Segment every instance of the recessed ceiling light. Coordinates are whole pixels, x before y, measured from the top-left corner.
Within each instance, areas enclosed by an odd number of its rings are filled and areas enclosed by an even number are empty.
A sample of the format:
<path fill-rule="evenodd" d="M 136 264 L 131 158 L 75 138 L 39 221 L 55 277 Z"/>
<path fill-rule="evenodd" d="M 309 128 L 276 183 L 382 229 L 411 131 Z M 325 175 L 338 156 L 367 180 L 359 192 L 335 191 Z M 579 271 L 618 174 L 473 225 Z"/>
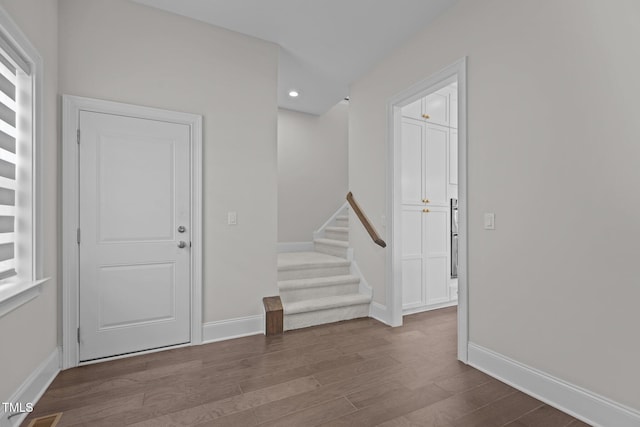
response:
<path fill-rule="evenodd" d="M 292 90 L 289 92 L 289 96 L 294 98 L 299 96 L 299 92 L 295 91 L 296 90 Z"/>

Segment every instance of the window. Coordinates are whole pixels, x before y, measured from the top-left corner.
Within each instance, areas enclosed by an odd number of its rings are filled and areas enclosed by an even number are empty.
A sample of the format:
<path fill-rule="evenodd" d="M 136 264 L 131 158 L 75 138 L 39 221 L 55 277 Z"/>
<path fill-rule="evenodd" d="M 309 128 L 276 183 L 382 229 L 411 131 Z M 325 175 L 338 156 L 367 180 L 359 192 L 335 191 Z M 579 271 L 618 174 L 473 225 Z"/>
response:
<path fill-rule="evenodd" d="M 18 263 L 16 259 L 17 240 L 25 233 L 22 215 L 18 221 L 18 214 L 28 214 L 24 208 L 25 200 L 17 200 L 25 195 L 19 188 L 23 186 L 22 178 L 30 173 L 23 168 L 29 159 L 25 155 L 25 151 L 30 151 L 26 145 L 30 145 L 29 141 L 19 138 L 18 125 L 24 121 L 29 121 L 22 106 L 17 98 L 26 92 L 22 85 L 30 74 L 28 64 L 13 58 L 19 58 L 10 48 L 7 43 L 0 40 L 0 280 L 17 275 Z M 21 265 L 21 270 L 26 266 Z"/>
<path fill-rule="evenodd" d="M 0 9 L 0 316 L 36 296 L 43 280 L 38 280 L 41 273 L 37 267 L 38 230 L 39 218 L 36 209 L 36 198 L 38 194 L 37 166 L 41 116 L 38 111 L 42 73 L 42 61 L 38 53 L 4 10 Z"/>

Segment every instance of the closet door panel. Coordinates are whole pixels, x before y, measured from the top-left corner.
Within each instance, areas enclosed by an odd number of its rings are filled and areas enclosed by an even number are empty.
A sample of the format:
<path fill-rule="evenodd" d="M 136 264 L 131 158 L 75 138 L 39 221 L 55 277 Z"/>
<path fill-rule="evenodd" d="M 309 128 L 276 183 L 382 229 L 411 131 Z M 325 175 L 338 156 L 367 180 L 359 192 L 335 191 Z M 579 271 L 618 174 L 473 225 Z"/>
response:
<path fill-rule="evenodd" d="M 450 129 L 449 152 L 449 183 L 452 185 L 458 185 L 458 129 Z"/>
<path fill-rule="evenodd" d="M 423 169 L 424 165 L 423 144 L 423 131 L 424 125 L 420 122 L 404 119 L 402 123 L 401 154 L 401 172 L 402 204 L 422 204 L 424 189 L 424 180 Z"/>
<path fill-rule="evenodd" d="M 427 124 L 425 131 L 425 197 L 430 200 L 429 204 L 439 206 L 448 206 L 448 200 L 447 189 L 449 180 L 447 175 L 448 163 L 447 153 L 449 148 L 449 129 L 440 126 Z"/>
<path fill-rule="evenodd" d="M 402 272 L 403 294 L 403 309 L 409 309 L 422 306 L 426 303 L 426 296 L 424 282 L 424 262 L 423 213 L 421 208 L 409 206 L 404 208 L 402 214 Z"/>
<path fill-rule="evenodd" d="M 440 125 L 449 126 L 450 119 L 449 118 L 449 93 L 446 91 L 439 91 L 425 97 L 423 114 L 427 115 L 427 122 Z"/>
<path fill-rule="evenodd" d="M 422 114 L 423 103 L 423 99 L 418 99 L 412 103 L 402 108 L 401 112 L 403 117 L 407 117 L 415 119 L 422 120 L 423 119 Z"/>
<path fill-rule="evenodd" d="M 424 251 L 426 278 L 426 303 L 430 305 L 449 301 L 448 271 L 449 267 L 448 248 L 448 234 L 447 230 L 448 216 L 448 210 L 445 208 L 433 208 L 430 212 L 425 214 L 423 222 L 424 236 Z"/>

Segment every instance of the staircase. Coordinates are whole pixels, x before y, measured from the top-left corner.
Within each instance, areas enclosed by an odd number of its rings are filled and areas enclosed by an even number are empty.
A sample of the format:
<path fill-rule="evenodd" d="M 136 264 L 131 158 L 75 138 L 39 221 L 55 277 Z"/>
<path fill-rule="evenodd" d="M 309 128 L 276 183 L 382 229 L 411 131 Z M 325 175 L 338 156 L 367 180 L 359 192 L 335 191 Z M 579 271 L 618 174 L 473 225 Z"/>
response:
<path fill-rule="evenodd" d="M 369 307 L 372 299 L 370 290 L 361 284 L 361 280 L 351 260 L 348 239 L 348 212 L 345 204 L 332 220 L 317 232 L 314 241 L 314 251 L 302 252 L 286 252 L 278 254 L 278 285 L 284 311 L 284 330 L 292 330 L 316 325 L 369 316 Z"/>

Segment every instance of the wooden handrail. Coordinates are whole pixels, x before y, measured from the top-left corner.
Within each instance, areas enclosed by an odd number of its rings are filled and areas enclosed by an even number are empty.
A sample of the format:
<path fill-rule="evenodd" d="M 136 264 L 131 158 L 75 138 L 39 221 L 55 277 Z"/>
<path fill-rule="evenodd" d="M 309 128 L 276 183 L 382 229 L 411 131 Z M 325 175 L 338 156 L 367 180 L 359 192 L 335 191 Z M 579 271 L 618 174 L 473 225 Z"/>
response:
<path fill-rule="evenodd" d="M 382 247 L 386 247 L 386 243 L 380 237 L 374 227 L 361 209 L 358 204 L 355 200 L 351 191 L 345 196 L 348 202 L 363 225 L 368 233 L 375 243 Z"/>

